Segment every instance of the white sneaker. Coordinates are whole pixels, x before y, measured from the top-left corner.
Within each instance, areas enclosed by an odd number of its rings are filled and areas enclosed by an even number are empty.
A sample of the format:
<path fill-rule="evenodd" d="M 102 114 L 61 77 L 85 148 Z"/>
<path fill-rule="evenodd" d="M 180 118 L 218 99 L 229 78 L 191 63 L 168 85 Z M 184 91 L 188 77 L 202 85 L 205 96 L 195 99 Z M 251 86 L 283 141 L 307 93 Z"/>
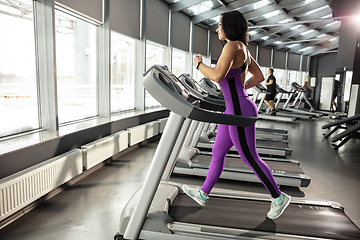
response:
<path fill-rule="evenodd" d="M 282 200 L 279 202 L 275 202 L 273 199 L 271 203 L 271 208 L 269 212 L 267 213 L 267 217 L 270 219 L 275 219 L 279 217 L 284 211 L 289 204 L 290 204 L 291 200 L 291 196 L 288 195 L 284 193 L 280 193 L 282 194 Z"/>
<path fill-rule="evenodd" d="M 194 200 L 199 204 L 202 206 L 205 206 L 206 202 L 208 201 L 209 197 L 206 198 L 206 199 L 202 197 L 200 192 L 201 188 L 199 187 L 195 188 L 191 188 L 186 185 L 183 185 L 182 189 L 188 196 Z"/>
<path fill-rule="evenodd" d="M 310 108 L 310 112 L 313 112 L 314 110 L 314 108 Z"/>

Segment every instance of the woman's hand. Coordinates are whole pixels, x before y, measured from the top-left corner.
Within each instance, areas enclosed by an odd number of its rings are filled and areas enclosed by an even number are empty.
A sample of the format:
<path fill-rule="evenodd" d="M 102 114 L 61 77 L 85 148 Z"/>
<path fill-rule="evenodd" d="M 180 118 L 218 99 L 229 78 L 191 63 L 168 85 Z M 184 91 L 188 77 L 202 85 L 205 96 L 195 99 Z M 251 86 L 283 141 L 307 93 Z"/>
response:
<path fill-rule="evenodd" d="M 198 62 L 202 62 L 202 55 L 200 54 L 196 54 L 193 60 L 193 65 L 196 66 Z"/>

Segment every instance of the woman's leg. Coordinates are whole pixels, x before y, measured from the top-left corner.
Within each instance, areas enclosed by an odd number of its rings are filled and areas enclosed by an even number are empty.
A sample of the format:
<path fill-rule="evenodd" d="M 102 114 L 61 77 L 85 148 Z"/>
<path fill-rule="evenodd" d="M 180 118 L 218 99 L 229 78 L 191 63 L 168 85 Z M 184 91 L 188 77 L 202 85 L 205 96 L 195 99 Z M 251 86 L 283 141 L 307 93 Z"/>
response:
<path fill-rule="evenodd" d="M 204 193 L 209 194 L 211 190 L 214 186 L 218 180 L 223 170 L 224 165 L 225 161 L 225 156 L 229 150 L 233 145 L 231 141 L 228 128 L 229 126 L 220 124 L 217 133 L 216 137 L 212 151 L 212 160 L 204 183 L 201 189 Z"/>
<path fill-rule="evenodd" d="M 313 108 L 311 102 L 310 103 L 309 99 L 307 95 L 304 95 L 303 97 L 305 101 L 310 107 L 311 108 Z"/>
<path fill-rule="evenodd" d="M 304 96 L 302 96 L 299 101 L 299 104 L 295 107 L 298 108 L 299 108 L 302 103 L 304 100 Z"/>
<path fill-rule="evenodd" d="M 255 125 L 249 127 L 245 127 L 229 126 L 229 130 L 231 139 L 233 143 L 240 155 L 243 161 L 253 170 L 256 175 L 266 188 L 270 194 L 273 198 L 277 198 L 280 196 L 281 192 L 276 183 L 271 170 L 265 162 L 260 158 L 256 149 Z"/>

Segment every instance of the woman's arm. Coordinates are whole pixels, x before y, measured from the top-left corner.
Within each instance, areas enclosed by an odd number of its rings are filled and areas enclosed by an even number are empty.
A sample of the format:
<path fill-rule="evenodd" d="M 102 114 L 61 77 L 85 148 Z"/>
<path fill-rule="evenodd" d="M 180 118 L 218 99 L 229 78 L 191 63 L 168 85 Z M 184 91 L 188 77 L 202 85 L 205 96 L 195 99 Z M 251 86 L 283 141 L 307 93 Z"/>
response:
<path fill-rule="evenodd" d="M 302 87 L 299 87 L 299 89 L 302 89 L 306 86 L 307 82 L 308 81 L 305 81 Z"/>
<path fill-rule="evenodd" d="M 218 83 L 222 81 L 225 77 L 231 68 L 236 56 L 238 53 L 239 49 L 239 45 L 236 43 L 232 42 L 228 42 L 224 47 L 223 49 L 220 57 L 215 68 L 207 66 L 206 65 L 201 63 L 198 68 L 205 77 L 209 78 L 209 79 Z M 198 62 L 202 62 L 202 56 L 199 54 L 194 57 L 193 65 L 196 66 Z"/>
<path fill-rule="evenodd" d="M 257 85 L 263 81 L 265 80 L 264 76 L 258 64 L 253 58 L 254 57 L 250 56 L 250 60 L 251 60 L 248 70 L 253 76 L 247 80 L 245 82 L 245 89 L 248 89 Z"/>

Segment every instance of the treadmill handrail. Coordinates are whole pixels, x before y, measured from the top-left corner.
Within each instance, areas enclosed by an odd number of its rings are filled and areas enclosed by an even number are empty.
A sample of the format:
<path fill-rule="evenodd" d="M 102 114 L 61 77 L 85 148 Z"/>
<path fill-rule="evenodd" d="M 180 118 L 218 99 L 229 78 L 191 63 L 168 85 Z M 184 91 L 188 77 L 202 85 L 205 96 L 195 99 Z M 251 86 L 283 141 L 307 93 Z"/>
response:
<path fill-rule="evenodd" d="M 360 123 L 357 123 L 357 124 L 349 128 L 341 133 L 337 135 L 330 140 L 333 142 L 337 142 L 335 141 L 341 140 L 341 139 L 351 135 L 352 134 L 360 130 Z"/>
<path fill-rule="evenodd" d="M 344 119 L 340 120 L 330 123 L 326 124 L 322 126 L 322 129 L 326 129 L 331 127 L 334 126 L 341 125 L 339 124 L 349 123 L 356 120 L 360 120 L 360 114 Z"/>
<path fill-rule="evenodd" d="M 217 113 L 194 106 L 189 102 L 187 100 L 189 96 L 187 91 L 177 77 L 167 70 L 166 67 L 162 67 L 159 65 L 154 65 L 146 72 L 143 83 L 148 92 L 159 102 L 167 108 L 183 117 L 205 122 L 211 122 L 220 124 L 240 126 L 251 126 L 256 122 L 257 118 Z"/>
<path fill-rule="evenodd" d="M 294 91 L 287 91 L 281 87 L 277 84 L 276 83 L 276 88 L 280 93 L 284 93 L 289 94 L 294 93 Z"/>

